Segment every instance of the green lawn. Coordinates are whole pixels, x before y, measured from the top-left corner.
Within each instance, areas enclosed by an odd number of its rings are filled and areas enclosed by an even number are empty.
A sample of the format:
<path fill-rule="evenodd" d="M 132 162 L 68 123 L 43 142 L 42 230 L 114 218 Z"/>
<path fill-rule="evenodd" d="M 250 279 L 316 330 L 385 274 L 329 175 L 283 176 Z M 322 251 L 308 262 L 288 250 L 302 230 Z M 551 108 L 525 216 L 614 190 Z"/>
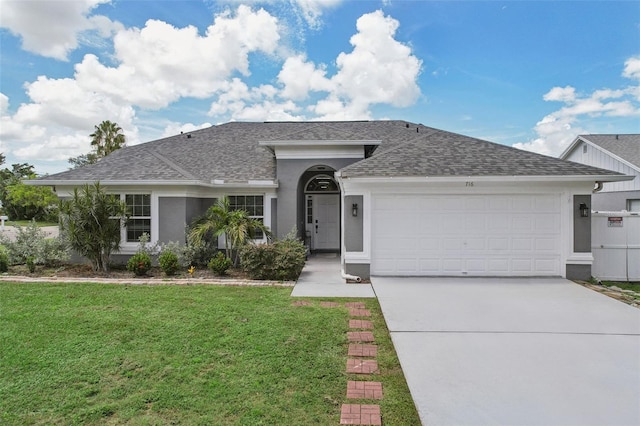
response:
<path fill-rule="evenodd" d="M 339 424 L 340 405 L 346 401 L 347 380 L 355 378 L 346 374 L 348 315 L 347 308 L 322 308 L 318 300 L 310 299 L 312 306 L 292 306 L 291 288 L 192 286 L 135 286 L 88 284 L 24 284 L 0 283 L 0 424 L 185 424 L 248 425 Z M 381 373 L 376 379 L 383 382 L 385 396 L 383 401 L 354 401 L 362 403 L 380 403 L 384 424 L 389 425 L 418 425 L 419 421 L 376 300 L 365 299 L 368 309 L 372 310 Z"/>

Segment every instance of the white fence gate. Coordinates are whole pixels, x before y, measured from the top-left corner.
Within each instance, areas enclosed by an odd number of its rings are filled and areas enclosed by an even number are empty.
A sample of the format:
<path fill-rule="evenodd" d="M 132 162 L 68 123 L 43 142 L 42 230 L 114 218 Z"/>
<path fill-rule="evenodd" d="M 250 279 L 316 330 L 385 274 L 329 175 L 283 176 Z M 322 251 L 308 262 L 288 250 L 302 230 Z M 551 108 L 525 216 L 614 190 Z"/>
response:
<path fill-rule="evenodd" d="M 592 251 L 594 259 L 592 267 L 592 275 L 601 280 L 632 281 L 640 281 L 640 216 L 638 212 L 620 211 L 622 212 L 593 212 L 592 217 Z"/>

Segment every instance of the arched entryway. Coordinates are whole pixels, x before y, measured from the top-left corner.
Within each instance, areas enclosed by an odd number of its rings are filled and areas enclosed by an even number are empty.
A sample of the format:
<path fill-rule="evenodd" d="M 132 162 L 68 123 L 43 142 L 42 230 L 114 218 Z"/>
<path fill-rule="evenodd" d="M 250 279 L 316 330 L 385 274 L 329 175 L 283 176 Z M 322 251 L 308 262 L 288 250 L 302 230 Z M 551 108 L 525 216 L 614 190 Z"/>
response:
<path fill-rule="evenodd" d="M 304 209 L 306 241 L 312 251 L 340 251 L 340 189 L 333 177 L 334 170 L 327 166 L 313 166 L 303 175 L 304 193 Z"/>

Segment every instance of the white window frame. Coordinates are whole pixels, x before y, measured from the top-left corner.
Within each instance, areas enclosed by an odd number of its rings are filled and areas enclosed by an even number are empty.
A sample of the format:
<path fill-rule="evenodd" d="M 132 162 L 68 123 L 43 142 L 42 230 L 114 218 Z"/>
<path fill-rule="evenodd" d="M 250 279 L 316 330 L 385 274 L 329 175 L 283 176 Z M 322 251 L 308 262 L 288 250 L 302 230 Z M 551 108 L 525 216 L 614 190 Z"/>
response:
<path fill-rule="evenodd" d="M 154 198 L 151 192 L 121 191 L 123 192 L 115 192 L 111 195 L 117 196 L 121 202 L 126 203 L 126 196 L 136 196 L 145 195 L 149 197 L 150 216 L 130 216 L 129 219 L 140 219 L 149 220 L 149 230 L 150 242 L 151 244 L 155 243 L 157 229 L 154 228 Z M 128 241 L 128 229 L 125 223 L 121 228 L 120 233 L 121 248 L 120 252 L 128 252 L 137 248 L 139 244 L 139 240 L 133 241 Z M 127 209 L 132 213 L 132 210 Z"/>
<path fill-rule="evenodd" d="M 253 219 L 261 219 L 262 223 L 266 225 L 265 202 L 267 198 L 265 194 L 228 194 L 227 196 L 229 200 L 230 207 L 232 207 L 234 203 L 231 200 L 232 197 L 245 197 L 245 201 L 244 205 L 246 206 L 246 197 L 261 197 L 262 201 L 262 215 L 253 215 L 249 214 L 249 217 Z M 267 236 L 263 233 L 262 237 L 253 239 L 255 241 L 265 241 Z M 246 211 L 250 214 L 251 212 Z"/>

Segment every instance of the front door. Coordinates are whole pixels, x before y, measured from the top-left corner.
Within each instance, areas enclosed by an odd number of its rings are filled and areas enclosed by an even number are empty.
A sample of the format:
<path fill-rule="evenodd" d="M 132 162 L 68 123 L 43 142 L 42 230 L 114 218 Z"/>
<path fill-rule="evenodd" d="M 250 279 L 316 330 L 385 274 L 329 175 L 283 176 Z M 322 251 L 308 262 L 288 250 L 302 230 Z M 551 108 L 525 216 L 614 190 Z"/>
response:
<path fill-rule="evenodd" d="M 313 194 L 313 209 L 312 238 L 314 250 L 340 250 L 340 194 Z"/>

